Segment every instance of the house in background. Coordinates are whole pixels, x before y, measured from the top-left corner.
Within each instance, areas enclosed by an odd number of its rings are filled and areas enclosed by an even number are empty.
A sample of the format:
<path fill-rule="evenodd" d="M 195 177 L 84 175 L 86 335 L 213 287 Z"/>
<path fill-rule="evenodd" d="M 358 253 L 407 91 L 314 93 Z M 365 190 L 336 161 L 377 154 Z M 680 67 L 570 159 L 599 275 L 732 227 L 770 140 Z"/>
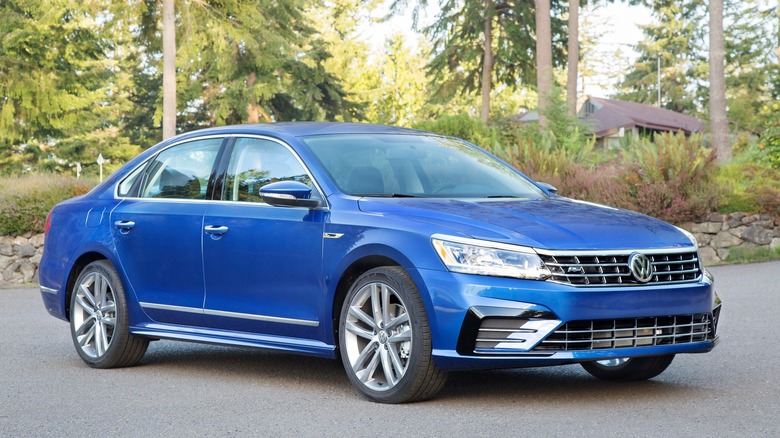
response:
<path fill-rule="evenodd" d="M 580 107 L 578 117 L 584 126 L 586 134 L 596 136 L 596 145 L 608 148 L 619 147 L 622 138 L 629 136 L 651 136 L 657 132 L 683 132 L 687 135 L 702 131 L 706 128 L 706 124 L 698 118 L 666 109 L 660 108 L 650 105 L 605 98 L 587 97 L 585 101 Z M 517 120 L 523 124 L 538 122 L 538 111 L 528 111 L 518 116 Z"/>
<path fill-rule="evenodd" d="M 648 136 L 658 132 L 683 132 L 687 135 L 697 132 L 703 131 L 706 127 L 705 123 L 698 118 L 673 111 L 645 104 L 593 97 L 588 97 L 581 107 L 578 116 L 583 123 L 588 129 L 589 134 L 595 135 L 597 145 L 604 147 L 618 147 L 622 138 L 628 135 L 639 136 Z"/>

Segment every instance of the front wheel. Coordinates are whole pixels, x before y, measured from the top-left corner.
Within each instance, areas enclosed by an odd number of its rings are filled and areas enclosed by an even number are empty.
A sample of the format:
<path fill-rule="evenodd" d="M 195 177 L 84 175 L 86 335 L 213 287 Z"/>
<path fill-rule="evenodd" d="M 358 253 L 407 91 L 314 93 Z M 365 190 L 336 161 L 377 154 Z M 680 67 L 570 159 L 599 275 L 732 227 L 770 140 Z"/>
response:
<path fill-rule="evenodd" d="M 401 267 L 379 267 L 366 272 L 353 283 L 342 307 L 339 328 L 339 341 L 342 360 L 351 383 L 366 397 L 376 402 L 389 403 L 400 403 L 424 400 L 433 396 L 444 386 L 446 374 L 436 368 L 432 358 L 432 346 L 430 328 L 422 300 L 414 283 Z"/>
<path fill-rule="evenodd" d="M 658 356 L 631 358 L 616 358 L 599 361 L 582 363 L 581 366 L 589 373 L 595 377 L 603 380 L 620 381 L 634 381 L 650 379 L 657 376 L 667 369 L 674 359 L 674 355 L 665 355 L 663 356 Z"/>
<path fill-rule="evenodd" d="M 123 286 L 115 269 L 107 260 L 98 260 L 87 265 L 78 278 L 71 295 L 70 322 L 73 342 L 80 357 L 89 365 L 96 368 L 110 368 L 131 366 L 138 362 L 147 350 L 149 340 L 129 334 L 129 326 L 126 301 Z"/>

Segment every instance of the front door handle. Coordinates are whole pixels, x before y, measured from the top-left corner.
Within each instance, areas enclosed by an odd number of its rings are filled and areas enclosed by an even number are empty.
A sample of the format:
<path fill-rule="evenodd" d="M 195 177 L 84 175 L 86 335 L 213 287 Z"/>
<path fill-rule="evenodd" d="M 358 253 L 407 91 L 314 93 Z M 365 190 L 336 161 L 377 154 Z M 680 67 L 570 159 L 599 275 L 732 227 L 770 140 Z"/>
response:
<path fill-rule="evenodd" d="M 125 234 L 129 233 L 131 229 L 135 227 L 135 222 L 131 221 L 119 220 L 114 223 L 115 227 L 119 229 L 120 233 Z"/>
<path fill-rule="evenodd" d="M 228 231 L 228 226 L 209 225 L 204 227 L 205 233 L 211 235 L 213 239 L 218 239 Z"/>

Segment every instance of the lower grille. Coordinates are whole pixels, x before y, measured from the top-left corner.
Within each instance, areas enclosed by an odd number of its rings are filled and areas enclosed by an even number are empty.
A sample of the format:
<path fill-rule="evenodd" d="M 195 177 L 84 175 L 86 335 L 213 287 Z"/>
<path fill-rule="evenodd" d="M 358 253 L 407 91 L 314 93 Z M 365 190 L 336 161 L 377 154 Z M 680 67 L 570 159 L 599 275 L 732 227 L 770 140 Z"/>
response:
<path fill-rule="evenodd" d="M 611 320 L 579 321 L 568 322 L 555 331 L 536 347 L 533 351 L 576 351 L 681 344 L 705 341 L 714 335 L 714 329 L 712 314 L 694 314 L 674 316 Z"/>

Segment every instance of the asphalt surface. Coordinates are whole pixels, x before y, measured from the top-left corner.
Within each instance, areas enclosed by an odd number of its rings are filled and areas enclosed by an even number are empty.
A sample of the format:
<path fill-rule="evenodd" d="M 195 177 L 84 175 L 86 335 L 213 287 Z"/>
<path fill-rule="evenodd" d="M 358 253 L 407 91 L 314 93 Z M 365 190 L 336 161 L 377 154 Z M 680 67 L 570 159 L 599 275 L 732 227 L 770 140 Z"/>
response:
<path fill-rule="evenodd" d="M 719 329 L 722 343 L 710 354 L 679 355 L 668 370 L 651 381 L 619 384 L 594 380 L 577 365 L 551 368 L 455 373 L 435 400 L 407 405 L 380 405 L 364 400 L 352 389 L 339 363 L 333 361 L 246 349 L 161 341 L 152 343 L 140 365 L 127 369 L 95 370 L 84 365 L 73 349 L 67 323 L 48 316 L 36 288 L 0 290 L 0 437 L 33 436 L 81 437 L 200 436 L 515 436 L 780 437 L 780 349 L 774 334 L 780 312 L 780 261 L 760 264 L 711 268 L 724 305 Z"/>

